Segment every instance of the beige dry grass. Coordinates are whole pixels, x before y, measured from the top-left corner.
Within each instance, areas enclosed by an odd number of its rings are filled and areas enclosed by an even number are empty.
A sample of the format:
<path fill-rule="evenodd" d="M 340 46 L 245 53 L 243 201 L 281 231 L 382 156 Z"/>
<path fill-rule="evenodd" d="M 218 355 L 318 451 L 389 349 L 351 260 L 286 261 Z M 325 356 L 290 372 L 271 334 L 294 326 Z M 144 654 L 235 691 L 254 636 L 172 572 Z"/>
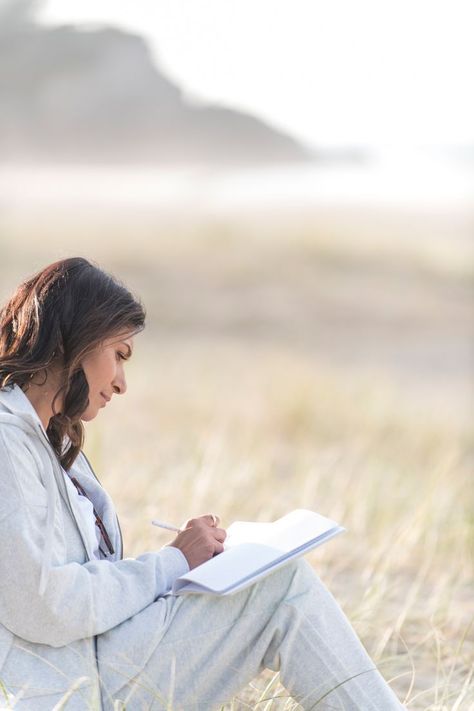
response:
<path fill-rule="evenodd" d="M 270 520 L 298 506 L 315 509 L 342 522 L 349 532 L 311 555 L 310 560 L 344 608 L 362 639 L 410 711 L 468 711 L 474 709 L 473 548 L 474 511 L 471 360 L 472 264 L 453 250 L 449 259 L 426 241 L 381 239 L 379 247 L 362 239 L 363 226 L 326 215 L 318 222 L 317 215 L 294 230 L 255 223 L 222 220 L 193 227 L 192 222 L 133 215 L 76 215 L 9 211 L 3 218 L 1 275 L 3 298 L 22 276 L 54 258 L 74 253 L 90 254 L 141 293 L 149 311 L 149 329 L 137 339 L 136 355 L 129 365 L 129 392 L 88 427 L 87 451 L 117 504 L 129 555 L 164 544 L 168 536 L 148 524 L 153 515 L 179 522 L 189 515 L 210 510 L 218 512 L 226 525 L 236 518 Z M 276 680 L 262 674 L 228 709 L 292 709 L 292 700 L 262 701 L 281 692 Z M 384 224 L 379 215 L 376 222 L 383 235 Z"/>

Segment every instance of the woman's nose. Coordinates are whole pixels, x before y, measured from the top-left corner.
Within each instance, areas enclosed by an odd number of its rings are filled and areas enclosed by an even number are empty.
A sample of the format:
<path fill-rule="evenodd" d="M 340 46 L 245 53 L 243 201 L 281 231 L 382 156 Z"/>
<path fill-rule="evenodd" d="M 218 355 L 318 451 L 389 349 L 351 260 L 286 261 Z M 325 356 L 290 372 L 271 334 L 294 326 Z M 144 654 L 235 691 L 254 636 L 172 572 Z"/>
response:
<path fill-rule="evenodd" d="M 118 373 L 113 383 L 113 389 L 114 393 L 119 394 L 124 394 L 127 389 L 127 385 L 125 376 L 123 372 Z"/>

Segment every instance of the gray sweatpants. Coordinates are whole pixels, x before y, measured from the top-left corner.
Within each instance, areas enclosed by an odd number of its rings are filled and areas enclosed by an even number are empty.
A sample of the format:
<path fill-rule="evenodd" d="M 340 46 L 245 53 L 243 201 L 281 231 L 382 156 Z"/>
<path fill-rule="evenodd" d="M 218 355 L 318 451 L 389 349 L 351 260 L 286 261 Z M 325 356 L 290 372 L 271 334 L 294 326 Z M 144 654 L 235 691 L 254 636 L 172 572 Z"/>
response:
<path fill-rule="evenodd" d="M 227 597 L 200 595 L 162 598 L 129 620 L 98 638 L 98 658 L 103 687 L 103 709 L 114 709 L 114 700 L 121 699 L 126 703 L 127 711 L 160 710 L 210 711 L 227 701 L 265 668 L 280 672 L 281 681 L 289 693 L 304 709 L 358 711 L 395 711 L 403 708 L 372 662 L 339 606 L 305 561 L 299 560 L 280 569 L 248 589 Z"/>

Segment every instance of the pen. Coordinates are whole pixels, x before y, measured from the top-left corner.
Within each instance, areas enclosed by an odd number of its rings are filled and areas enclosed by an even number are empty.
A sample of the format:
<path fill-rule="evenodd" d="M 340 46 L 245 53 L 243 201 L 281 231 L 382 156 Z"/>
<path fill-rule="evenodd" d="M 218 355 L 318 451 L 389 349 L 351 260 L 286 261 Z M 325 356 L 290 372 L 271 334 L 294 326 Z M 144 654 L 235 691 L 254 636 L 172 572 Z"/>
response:
<path fill-rule="evenodd" d="M 154 525 L 161 528 L 173 531 L 180 532 L 181 530 L 180 528 L 168 523 L 166 523 L 156 519 L 154 519 L 150 522 Z"/>

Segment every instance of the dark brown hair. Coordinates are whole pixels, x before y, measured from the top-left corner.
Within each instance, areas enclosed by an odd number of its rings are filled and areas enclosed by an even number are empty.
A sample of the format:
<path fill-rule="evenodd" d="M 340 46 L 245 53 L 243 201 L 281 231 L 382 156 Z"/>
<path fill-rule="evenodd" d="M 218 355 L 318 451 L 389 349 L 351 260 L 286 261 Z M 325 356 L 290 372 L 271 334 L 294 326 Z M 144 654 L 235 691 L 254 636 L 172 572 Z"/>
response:
<path fill-rule="evenodd" d="M 54 364 L 61 365 L 62 382 L 53 402 L 61 395 L 63 403 L 62 411 L 51 417 L 47 431 L 51 443 L 63 467 L 69 469 L 77 456 L 83 443 L 84 431 L 80 416 L 88 406 L 89 386 L 80 364 L 84 356 L 105 339 L 121 332 L 135 333 L 143 329 L 145 317 L 143 306 L 132 295 L 127 288 L 110 275 L 83 258 L 69 258 L 51 264 L 20 285 L 0 313 L 0 389 L 16 384 L 26 390 L 31 379 L 37 375 L 47 380 L 47 368 Z"/>

